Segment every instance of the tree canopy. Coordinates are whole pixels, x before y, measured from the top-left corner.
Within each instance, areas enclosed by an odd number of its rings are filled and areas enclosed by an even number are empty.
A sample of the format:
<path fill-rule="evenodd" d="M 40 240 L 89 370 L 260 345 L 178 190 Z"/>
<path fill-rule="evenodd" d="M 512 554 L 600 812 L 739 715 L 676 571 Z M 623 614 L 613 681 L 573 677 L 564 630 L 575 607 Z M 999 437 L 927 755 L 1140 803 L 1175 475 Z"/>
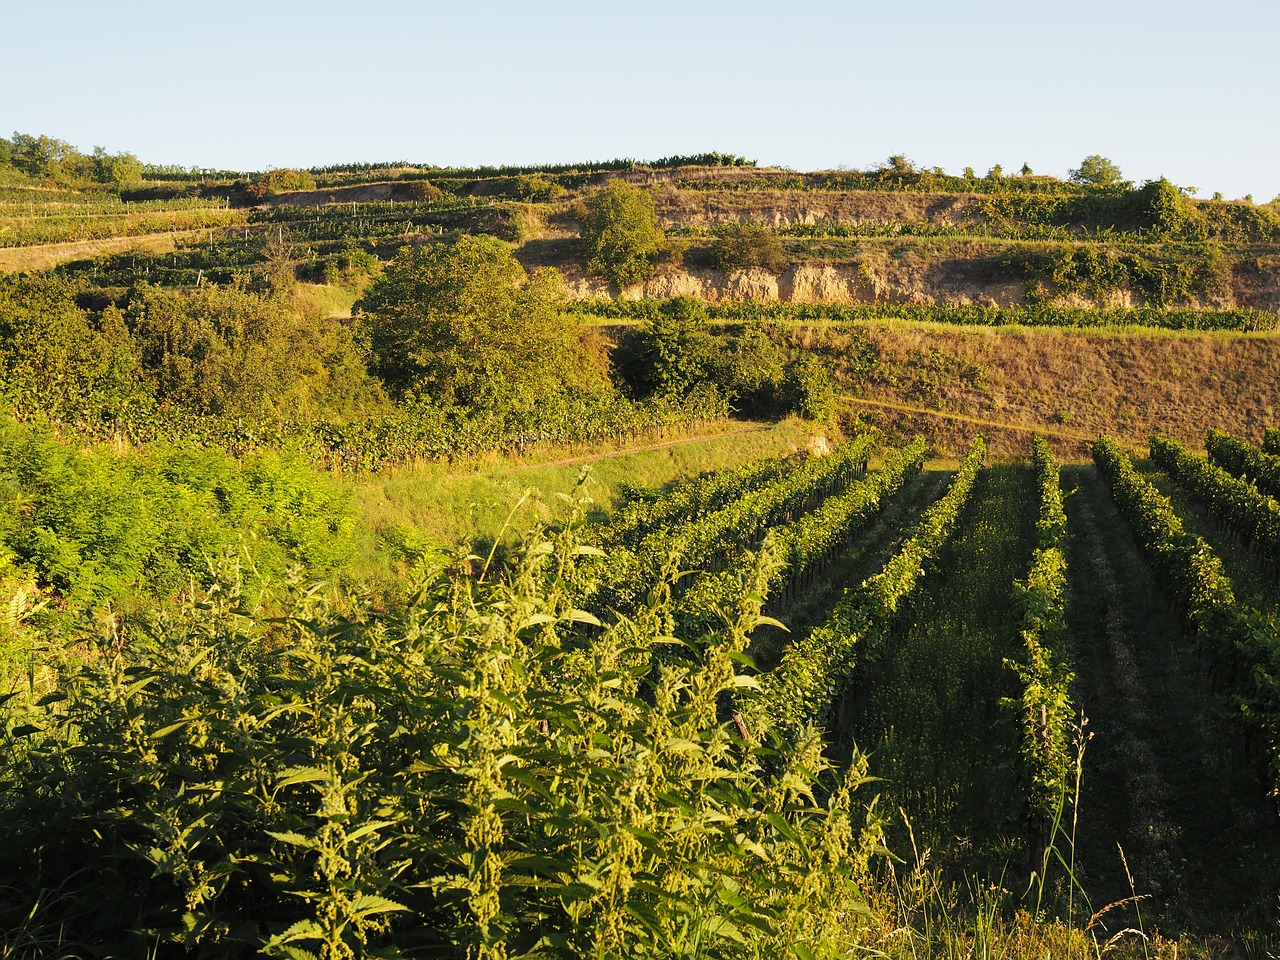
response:
<path fill-rule="evenodd" d="M 453 243 L 404 249 L 355 305 L 363 317 L 371 346 L 373 370 L 394 394 L 419 396 L 443 404 L 512 406 L 571 389 L 601 390 L 606 383 L 600 361 L 585 343 L 575 320 L 562 316 L 563 288 L 559 272 L 547 268 L 528 275 L 513 254 L 513 247 L 491 236 L 461 236 Z"/>
<path fill-rule="evenodd" d="M 1119 185 L 1122 181 L 1122 174 L 1118 166 L 1108 158 L 1098 155 L 1090 155 L 1083 159 L 1079 168 L 1069 171 L 1069 177 L 1072 182 L 1088 185 L 1105 187 Z"/>
<path fill-rule="evenodd" d="M 648 192 L 622 179 L 610 179 L 600 193 L 588 201 L 588 214 L 582 228 L 582 235 L 590 254 L 589 269 L 607 278 L 620 287 L 640 282 L 653 274 L 653 257 L 661 248 L 665 236 L 657 224 L 652 197 Z"/>

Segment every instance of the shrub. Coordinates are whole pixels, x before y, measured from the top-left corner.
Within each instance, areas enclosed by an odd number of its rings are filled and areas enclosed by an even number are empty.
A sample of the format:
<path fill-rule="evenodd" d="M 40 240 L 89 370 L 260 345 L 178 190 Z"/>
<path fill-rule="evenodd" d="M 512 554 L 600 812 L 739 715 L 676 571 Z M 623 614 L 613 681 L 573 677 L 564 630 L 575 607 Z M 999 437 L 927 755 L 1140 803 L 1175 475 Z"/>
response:
<path fill-rule="evenodd" d="M 654 258 L 661 248 L 664 236 L 657 224 L 651 194 L 625 181 L 617 178 L 609 180 L 603 190 L 587 202 L 587 216 L 582 228 L 582 236 L 590 255 L 588 268 L 621 287 L 640 282 L 652 275 Z"/>
<path fill-rule="evenodd" d="M 248 186 L 247 191 L 251 197 L 260 200 L 283 193 L 298 191 L 316 190 L 316 180 L 309 172 L 285 168 L 270 170 Z"/>
<path fill-rule="evenodd" d="M 833 373 L 821 360 L 810 354 L 803 354 L 788 364 L 783 385 L 784 397 L 789 409 L 803 417 L 818 421 L 824 421 L 833 417 L 836 411 L 836 385 Z"/>
<path fill-rule="evenodd" d="M 791 264 L 775 231 L 761 224 L 748 223 L 744 224 L 735 223 L 720 227 L 715 231 L 717 238 L 712 250 L 712 261 L 714 266 L 725 271 L 731 271 L 760 267 L 778 275 Z"/>

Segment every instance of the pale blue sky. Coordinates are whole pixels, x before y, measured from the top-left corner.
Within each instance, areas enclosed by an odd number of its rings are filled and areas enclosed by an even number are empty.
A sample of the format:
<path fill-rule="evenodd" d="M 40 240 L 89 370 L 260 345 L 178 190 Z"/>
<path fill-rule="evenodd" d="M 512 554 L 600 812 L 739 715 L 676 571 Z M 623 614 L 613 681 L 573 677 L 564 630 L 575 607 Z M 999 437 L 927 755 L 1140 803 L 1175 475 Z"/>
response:
<path fill-rule="evenodd" d="M 995 163 L 1063 176 L 1087 154 L 1105 154 L 1136 182 L 1163 175 L 1182 185 L 1265 201 L 1280 193 L 1280 78 L 1273 46 L 1280 33 L 1280 0 L 1128 0 L 917 2 L 658 2 L 615 4 L 581 2 L 319 2 L 0 0 L 6 80 L 0 88 L 0 130 L 50 134 L 82 147 L 134 152 L 147 161 L 241 169 L 400 159 L 433 164 L 534 163 L 723 150 L 798 169 L 866 166 L 897 152 L 957 174 L 967 164 L 982 172 Z"/>

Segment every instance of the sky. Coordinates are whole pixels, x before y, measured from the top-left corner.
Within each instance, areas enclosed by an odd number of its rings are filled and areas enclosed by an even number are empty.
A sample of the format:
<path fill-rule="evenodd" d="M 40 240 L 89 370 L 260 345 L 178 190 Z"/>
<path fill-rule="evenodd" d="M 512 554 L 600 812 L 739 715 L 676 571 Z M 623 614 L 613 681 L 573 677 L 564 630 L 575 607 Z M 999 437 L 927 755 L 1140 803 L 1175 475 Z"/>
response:
<path fill-rule="evenodd" d="M 1106 155 L 1135 183 L 1163 176 L 1206 197 L 1214 192 L 1266 202 L 1280 194 L 1280 81 L 1272 45 L 1280 30 L 1280 0 L 1111 0 L 954 2 L 691 0 L 620 4 L 566 0 L 336 3 L 154 0 L 0 0 L 6 81 L 0 87 L 0 131 L 52 135 L 87 151 L 132 152 L 145 161 L 235 170 L 401 160 L 434 165 L 533 164 L 627 157 L 641 159 L 718 150 L 797 170 L 872 167 L 893 153 L 958 174 L 968 165 L 983 174 L 994 164 L 1064 177 L 1087 155 Z"/>

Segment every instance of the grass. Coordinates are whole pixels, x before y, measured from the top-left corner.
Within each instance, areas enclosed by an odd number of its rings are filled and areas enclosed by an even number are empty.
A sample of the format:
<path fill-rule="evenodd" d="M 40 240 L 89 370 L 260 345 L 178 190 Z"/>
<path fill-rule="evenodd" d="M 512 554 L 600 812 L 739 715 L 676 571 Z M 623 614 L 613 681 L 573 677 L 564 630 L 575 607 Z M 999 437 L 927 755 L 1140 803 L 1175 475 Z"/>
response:
<path fill-rule="evenodd" d="M 50 269 L 61 263 L 111 254 L 134 252 L 153 254 L 171 253 L 175 250 L 179 241 L 207 235 L 208 229 L 195 229 L 164 232 L 144 235 L 37 245 L 33 246 L 0 248 L 0 272 L 37 272 Z"/>
<path fill-rule="evenodd" d="M 1191 645 L 1092 466 L 1068 466 L 1063 473 L 1070 532 L 1068 620 L 1078 659 L 1074 696 L 1095 735 L 1086 759 L 1078 854 L 1082 881 L 1097 904 L 1129 895 L 1130 884 L 1116 848 L 1123 848 L 1138 893 L 1151 897 L 1141 905 L 1149 924 L 1168 932 L 1224 936 L 1223 944 L 1274 931 L 1280 872 L 1280 831 L 1220 701 L 1211 692 Z M 1131 909 L 1107 918 L 1113 930 L 1136 921 Z M 1177 504 L 1181 516 L 1194 520 L 1183 504 Z"/>
<path fill-rule="evenodd" d="M 958 415 L 1025 429 L 1066 432 L 1092 438 L 1105 431 L 1134 446 L 1156 430 L 1200 447 L 1210 426 L 1241 436 L 1257 436 L 1280 415 L 1280 399 L 1274 387 L 1280 380 L 1280 335 L 1197 334 L 1147 336 L 1041 330 L 1020 332 L 877 322 L 823 327 L 809 325 L 788 327 L 784 334 L 790 345 L 813 352 L 833 364 L 845 391 L 860 401 L 923 409 L 927 435 L 951 438 L 955 430 L 934 420 L 932 414 Z M 916 425 L 897 424 L 897 415 L 870 414 L 866 422 L 881 424 L 891 439 Z M 1060 455 L 1080 457 L 1079 451 L 1064 449 Z"/>
<path fill-rule="evenodd" d="M 513 506 L 529 491 L 510 528 L 522 531 L 531 521 L 547 521 L 560 512 L 556 495 L 570 490 L 581 469 L 590 466 L 594 517 L 602 520 L 632 488 L 657 490 L 677 479 L 703 471 L 730 467 L 764 457 L 789 454 L 804 448 L 816 431 L 812 425 L 794 419 L 767 426 L 729 423 L 697 435 L 630 449 L 583 451 L 526 462 L 498 456 L 477 459 L 466 465 L 431 464 L 392 470 L 370 476 L 354 483 L 354 499 L 360 519 L 356 552 L 360 559 L 353 573 L 357 580 L 387 580 L 399 559 L 418 550 L 481 544 L 499 537 Z"/>
<path fill-rule="evenodd" d="M 1000 708 L 1000 698 L 1016 695 L 1016 678 L 1003 662 L 1018 655 L 1018 616 L 1011 602 L 1013 580 L 1026 575 L 1032 547 L 1035 492 L 1029 467 L 1004 463 L 982 472 L 955 539 L 941 556 L 938 569 L 926 577 L 879 662 L 868 665 L 860 679 L 849 725 L 842 733 L 872 753 L 872 773 L 883 778 L 888 809 L 902 808 L 913 822 L 920 845 L 946 851 L 947 866 L 989 877 L 999 877 L 1006 862 L 1021 850 L 1021 795 L 1016 778 L 1017 730 L 1013 716 Z"/>
<path fill-rule="evenodd" d="M 295 302 L 304 315 L 313 316 L 323 319 L 350 318 L 355 301 L 359 298 L 360 292 L 354 288 L 337 285 L 298 283 L 294 289 L 293 294 Z"/>

